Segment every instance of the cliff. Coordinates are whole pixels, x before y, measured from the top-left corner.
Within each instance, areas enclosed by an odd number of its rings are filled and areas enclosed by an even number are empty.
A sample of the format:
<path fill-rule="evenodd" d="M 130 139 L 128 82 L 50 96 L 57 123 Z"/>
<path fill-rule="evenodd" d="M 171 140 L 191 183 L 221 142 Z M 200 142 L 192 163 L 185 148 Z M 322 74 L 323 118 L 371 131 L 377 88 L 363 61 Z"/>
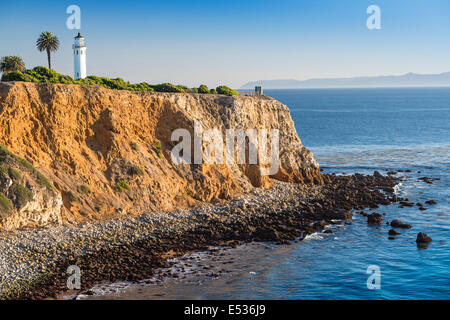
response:
<path fill-rule="evenodd" d="M 137 215 L 141 213 L 168 210 L 223 199 L 227 199 L 256 187 L 268 188 L 271 184 L 271 178 L 302 183 L 324 183 L 319 168 L 311 152 L 303 146 L 296 132 L 288 108 L 272 98 L 213 95 L 136 92 L 112 90 L 90 86 L 12 82 L 0 84 L 0 141 L 10 152 L 3 149 L 8 166 L 0 175 L 0 193 L 14 204 L 9 167 L 24 173 L 15 185 L 20 184 L 29 191 L 26 203 L 2 210 L 3 228 L 12 228 L 59 223 L 75 223 L 98 219 Z M 200 120 L 204 129 L 218 128 L 223 135 L 226 129 L 278 129 L 280 133 L 279 141 L 280 169 L 270 178 L 262 174 L 260 165 L 188 164 L 179 165 L 172 163 L 170 150 L 178 143 L 171 141 L 172 132 L 183 127 L 193 134 L 194 120 Z M 50 188 L 41 182 L 44 177 L 50 181 Z M 21 167 L 24 162 L 30 166 Z"/>

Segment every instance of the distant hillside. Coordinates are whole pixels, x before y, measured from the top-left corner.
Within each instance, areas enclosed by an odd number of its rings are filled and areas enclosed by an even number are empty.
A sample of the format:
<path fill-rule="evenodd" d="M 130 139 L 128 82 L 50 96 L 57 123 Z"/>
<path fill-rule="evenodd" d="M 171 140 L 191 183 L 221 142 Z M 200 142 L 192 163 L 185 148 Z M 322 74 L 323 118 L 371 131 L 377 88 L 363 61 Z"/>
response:
<path fill-rule="evenodd" d="M 343 78 L 321 78 L 305 80 L 303 81 L 291 79 L 271 80 L 260 80 L 247 83 L 240 88 L 243 89 L 254 89 L 254 86 L 261 85 L 266 89 L 280 89 L 303 88 L 347 88 L 370 87 L 394 87 L 417 86 L 450 86 L 450 72 L 447 72 L 439 74 L 421 74 L 409 73 L 398 76 L 383 76 L 365 77 Z"/>

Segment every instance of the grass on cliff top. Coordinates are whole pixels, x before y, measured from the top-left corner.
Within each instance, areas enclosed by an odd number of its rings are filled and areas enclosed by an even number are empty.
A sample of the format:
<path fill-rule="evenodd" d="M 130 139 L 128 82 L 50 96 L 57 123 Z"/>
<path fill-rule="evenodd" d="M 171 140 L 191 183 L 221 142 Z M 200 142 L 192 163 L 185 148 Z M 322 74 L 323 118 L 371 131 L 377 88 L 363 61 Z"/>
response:
<path fill-rule="evenodd" d="M 168 83 L 152 85 L 145 82 L 134 84 L 127 82 L 120 78 L 110 79 L 105 77 L 91 76 L 84 79 L 76 80 L 69 76 L 60 74 L 53 70 L 41 66 L 23 71 L 16 71 L 4 73 L 1 79 L 4 82 L 17 81 L 39 83 L 77 84 L 96 85 L 110 89 L 136 91 L 159 92 L 190 93 L 213 94 L 236 95 L 240 95 L 240 93 L 226 86 L 220 86 L 215 89 L 209 89 L 206 85 L 202 85 L 198 88 L 189 88 L 185 86 Z"/>
<path fill-rule="evenodd" d="M 8 157 L 18 163 L 20 167 L 30 172 L 34 175 L 38 182 L 40 184 L 46 187 L 48 191 L 54 193 L 54 188 L 50 181 L 31 164 L 31 163 L 24 159 L 17 156 L 8 150 L 7 148 L 0 144 L 0 165 L 3 164 Z M 9 173 L 13 172 L 14 173 L 19 174 L 18 172 L 14 170 L 9 170 Z"/>

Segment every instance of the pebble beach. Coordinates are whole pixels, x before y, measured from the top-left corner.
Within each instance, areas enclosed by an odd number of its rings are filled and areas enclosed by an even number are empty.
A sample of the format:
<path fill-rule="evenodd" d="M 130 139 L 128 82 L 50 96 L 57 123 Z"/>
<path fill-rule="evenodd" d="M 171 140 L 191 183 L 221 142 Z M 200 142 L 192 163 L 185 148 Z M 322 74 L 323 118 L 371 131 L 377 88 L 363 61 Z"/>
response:
<path fill-rule="evenodd" d="M 394 187 L 399 180 L 392 176 L 383 176 L 376 171 L 374 176 L 355 175 L 349 176 L 329 175 L 325 185 L 302 185 L 278 182 L 268 190 L 258 188 L 235 199 L 215 204 L 208 204 L 188 210 L 144 214 L 137 218 L 91 223 L 75 226 L 56 226 L 0 234 L 0 294 L 2 299 L 42 299 L 54 297 L 67 289 L 67 267 L 77 265 L 82 271 L 82 286 L 80 293 L 96 284 L 123 280 L 136 281 L 149 278 L 156 268 L 163 267 L 168 259 L 188 253 L 203 250 L 211 246 L 235 246 L 239 243 L 273 241 L 280 244 L 287 244 L 294 240 L 300 240 L 307 235 L 322 229 L 327 225 L 352 218 L 352 209 L 361 209 L 404 200 L 394 196 Z"/>

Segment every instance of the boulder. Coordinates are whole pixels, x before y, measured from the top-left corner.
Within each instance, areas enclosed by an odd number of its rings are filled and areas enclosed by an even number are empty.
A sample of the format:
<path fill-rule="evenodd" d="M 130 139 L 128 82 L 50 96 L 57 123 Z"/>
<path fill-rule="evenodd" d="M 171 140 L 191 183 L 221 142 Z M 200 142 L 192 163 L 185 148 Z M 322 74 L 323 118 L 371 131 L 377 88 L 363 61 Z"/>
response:
<path fill-rule="evenodd" d="M 408 229 L 412 227 L 410 224 L 403 223 L 402 221 L 398 220 L 394 220 L 391 222 L 391 226 L 395 228 L 403 228 Z"/>
<path fill-rule="evenodd" d="M 388 234 L 392 236 L 397 235 L 401 234 L 400 233 L 393 229 L 390 229 L 388 233 Z"/>
<path fill-rule="evenodd" d="M 367 216 L 367 223 L 370 224 L 381 224 L 382 222 L 382 215 L 378 213 L 373 213 Z"/>
<path fill-rule="evenodd" d="M 419 233 L 418 234 L 416 239 L 416 243 L 427 243 L 432 242 L 432 238 L 427 235 L 427 234 L 421 232 Z"/>

